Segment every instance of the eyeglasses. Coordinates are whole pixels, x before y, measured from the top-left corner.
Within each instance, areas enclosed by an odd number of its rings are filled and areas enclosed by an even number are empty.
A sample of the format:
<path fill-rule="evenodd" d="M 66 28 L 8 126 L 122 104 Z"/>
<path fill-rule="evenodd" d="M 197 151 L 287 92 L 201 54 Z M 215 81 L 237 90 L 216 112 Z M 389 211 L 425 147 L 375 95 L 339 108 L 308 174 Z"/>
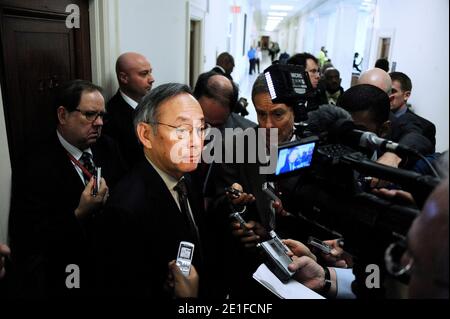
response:
<path fill-rule="evenodd" d="M 83 111 L 79 109 L 75 109 L 74 111 L 81 113 L 86 119 L 86 120 L 90 122 L 94 122 L 100 117 L 102 120 L 106 118 L 108 114 L 105 112 L 86 111 Z"/>
<path fill-rule="evenodd" d="M 194 129 L 197 135 L 197 136 L 202 137 L 202 138 L 209 134 L 209 133 L 211 129 L 211 125 L 207 123 L 206 123 L 201 126 L 197 127 L 193 127 L 192 125 L 188 124 L 183 124 L 179 126 L 175 126 L 159 122 L 152 122 L 149 124 L 163 125 L 175 129 L 176 134 L 178 139 L 182 139 L 186 138 L 193 133 Z"/>
<path fill-rule="evenodd" d="M 317 75 L 315 74 L 319 75 L 321 74 L 320 71 L 321 70 L 315 69 L 311 69 L 313 70 L 308 70 L 307 72 L 313 75 Z"/>
<path fill-rule="evenodd" d="M 386 268 L 389 274 L 395 277 L 408 276 L 410 275 L 414 260 L 411 256 L 407 251 L 407 246 L 405 240 L 400 240 L 399 242 L 393 243 L 386 249 L 385 254 L 385 260 Z"/>

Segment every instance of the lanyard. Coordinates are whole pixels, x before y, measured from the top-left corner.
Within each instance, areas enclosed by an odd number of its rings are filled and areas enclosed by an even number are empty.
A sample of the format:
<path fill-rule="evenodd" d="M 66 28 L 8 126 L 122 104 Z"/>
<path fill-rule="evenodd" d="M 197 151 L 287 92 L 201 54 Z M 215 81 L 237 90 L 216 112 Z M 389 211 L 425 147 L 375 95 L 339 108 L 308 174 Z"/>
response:
<path fill-rule="evenodd" d="M 81 169 L 84 174 L 85 174 L 89 181 L 91 179 L 93 175 L 76 159 L 75 158 L 72 154 L 68 153 L 67 154 L 72 162 Z"/>

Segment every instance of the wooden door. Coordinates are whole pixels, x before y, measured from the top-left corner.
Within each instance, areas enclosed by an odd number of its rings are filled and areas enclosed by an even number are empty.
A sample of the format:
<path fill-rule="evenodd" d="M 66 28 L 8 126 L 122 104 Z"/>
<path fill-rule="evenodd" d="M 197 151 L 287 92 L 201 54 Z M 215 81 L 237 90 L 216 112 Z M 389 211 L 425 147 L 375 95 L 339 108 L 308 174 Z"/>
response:
<path fill-rule="evenodd" d="M 11 161 L 13 168 L 20 157 L 27 156 L 27 146 L 55 132 L 56 114 L 53 99 L 54 90 L 64 81 L 78 78 L 90 80 L 91 76 L 88 0 L 66 1 L 57 0 L 33 1 L 29 0 L 17 1 L 0 0 L 0 29 L 1 53 L 0 73 Z M 65 12 L 68 4 L 76 4 L 80 10 L 80 28 L 67 28 L 66 19 L 69 13 Z"/>

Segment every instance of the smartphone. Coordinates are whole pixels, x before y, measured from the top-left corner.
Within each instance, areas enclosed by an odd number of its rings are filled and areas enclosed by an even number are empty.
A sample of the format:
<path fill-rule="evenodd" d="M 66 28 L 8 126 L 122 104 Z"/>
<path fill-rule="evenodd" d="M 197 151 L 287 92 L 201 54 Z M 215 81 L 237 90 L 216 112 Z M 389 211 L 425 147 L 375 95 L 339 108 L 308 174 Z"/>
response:
<path fill-rule="evenodd" d="M 224 189 L 226 190 L 225 191 L 231 194 L 236 197 L 239 197 L 243 192 L 239 190 L 232 187 L 228 187 Z"/>
<path fill-rule="evenodd" d="M 281 204 L 281 201 L 277 195 L 275 189 L 267 182 L 265 182 L 262 187 L 263 192 L 265 192 L 270 198 L 276 202 L 280 202 Z"/>
<path fill-rule="evenodd" d="M 92 196 L 97 196 L 100 188 L 101 176 L 101 167 L 98 167 L 96 171 L 96 175 L 94 175 L 94 185 L 92 191 Z"/>
<path fill-rule="evenodd" d="M 180 242 L 176 263 L 179 268 L 185 277 L 188 277 L 190 273 L 190 270 L 192 262 L 194 250 L 195 245 L 189 242 L 183 241 L 181 242 Z"/>
<path fill-rule="evenodd" d="M 308 245 L 309 245 L 318 249 L 323 253 L 327 255 L 331 254 L 331 252 L 332 248 L 328 245 L 322 241 L 321 241 L 318 239 L 313 237 L 309 237 L 308 241 Z"/>

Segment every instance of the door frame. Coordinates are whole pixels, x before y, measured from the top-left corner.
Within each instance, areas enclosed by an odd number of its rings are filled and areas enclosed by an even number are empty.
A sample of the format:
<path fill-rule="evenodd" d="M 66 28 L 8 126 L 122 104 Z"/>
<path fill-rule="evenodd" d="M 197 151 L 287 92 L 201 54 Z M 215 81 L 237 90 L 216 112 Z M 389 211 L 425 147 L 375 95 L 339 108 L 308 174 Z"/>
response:
<path fill-rule="evenodd" d="M 186 70 L 185 77 L 185 83 L 189 83 L 190 79 L 190 73 L 191 69 L 190 62 L 190 51 L 191 53 L 190 40 L 189 42 L 191 31 L 191 20 L 198 22 L 200 23 L 198 30 L 196 30 L 198 35 L 195 41 L 198 50 L 196 50 L 197 53 L 195 58 L 194 74 L 194 78 L 198 78 L 198 76 L 203 72 L 204 62 L 204 39 L 205 17 L 209 9 L 209 1 L 203 3 L 203 5 L 192 2 L 186 1 L 186 13 L 187 11 L 186 20 L 186 51 L 187 53 L 185 59 Z"/>
<path fill-rule="evenodd" d="M 105 99 L 108 100 L 118 90 L 118 84 L 116 78 L 115 66 L 116 61 L 120 54 L 120 38 L 119 33 L 120 29 L 119 12 L 119 0 L 89 0 L 90 22 L 91 55 L 92 75 L 92 82 L 104 88 Z"/>

